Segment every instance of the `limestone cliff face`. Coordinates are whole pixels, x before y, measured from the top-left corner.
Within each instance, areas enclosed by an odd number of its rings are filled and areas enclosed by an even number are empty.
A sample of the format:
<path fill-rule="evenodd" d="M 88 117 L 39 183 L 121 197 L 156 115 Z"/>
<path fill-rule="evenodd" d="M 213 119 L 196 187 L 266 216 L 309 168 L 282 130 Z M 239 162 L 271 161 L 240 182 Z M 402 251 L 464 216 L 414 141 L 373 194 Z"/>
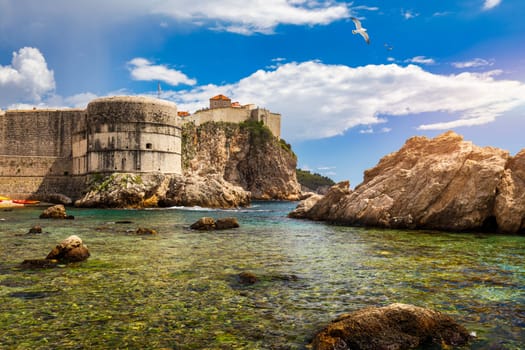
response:
<path fill-rule="evenodd" d="M 250 194 L 238 186 L 234 186 L 218 176 L 211 175 L 207 177 L 154 174 L 147 174 L 141 175 L 130 173 L 116 173 L 102 178 L 94 178 L 87 193 L 79 200 L 75 202 L 75 206 L 84 207 L 113 208 L 136 208 L 182 206 L 197 206 L 215 208 L 226 208 L 246 206 L 250 204 Z"/>
<path fill-rule="evenodd" d="M 301 192 L 296 177 L 296 157 L 286 144 L 276 139 L 271 132 L 260 124 L 255 122 L 246 122 L 242 124 L 209 122 L 196 127 L 192 124 L 186 124 L 183 129 L 183 172 L 187 175 L 206 177 L 210 175 L 215 175 L 250 192 L 252 199 L 274 199 L 297 200 Z"/>
<path fill-rule="evenodd" d="M 399 228 L 428 228 L 454 231 L 483 229 L 514 233 L 525 229 L 525 150 L 512 158 L 507 151 L 490 147 L 479 147 L 462 139 L 462 137 L 452 132 L 447 132 L 433 139 L 418 137 L 410 138 L 399 151 L 386 156 L 373 168 L 365 172 L 364 181 L 354 191 L 350 191 L 347 183 L 341 183 L 333 187 L 324 198 L 303 205 L 291 216 L 353 224 Z"/>

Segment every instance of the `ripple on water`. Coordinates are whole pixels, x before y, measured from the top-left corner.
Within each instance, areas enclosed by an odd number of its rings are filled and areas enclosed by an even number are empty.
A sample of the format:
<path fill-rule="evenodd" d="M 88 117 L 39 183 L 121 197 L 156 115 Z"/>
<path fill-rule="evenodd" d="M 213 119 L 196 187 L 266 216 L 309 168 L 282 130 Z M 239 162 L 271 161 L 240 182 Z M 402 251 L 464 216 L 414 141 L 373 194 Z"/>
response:
<path fill-rule="evenodd" d="M 1 214 L 7 220 L 0 222 L 0 332 L 7 341 L 5 347 L 38 349 L 61 348 L 226 349 L 303 349 L 315 331 L 339 314 L 365 307 L 401 302 L 434 308 L 450 314 L 479 335 L 472 348 L 481 349 L 490 347 L 514 349 L 523 346 L 525 317 L 524 237 L 485 235 L 480 239 L 476 235 L 355 228 L 326 225 L 322 223 L 288 219 L 285 215 L 295 206 L 289 202 L 255 203 L 254 208 L 235 211 L 166 209 L 162 210 L 120 210 L 70 209 L 76 220 L 66 222 L 38 220 L 39 209 L 15 210 Z M 43 258 L 59 241 L 71 234 L 78 234 L 88 246 L 92 255 L 88 261 L 63 268 L 35 271 L 18 269 L 18 264 L 25 259 Z M 217 232 L 190 232 L 187 227 L 202 216 L 223 217 L 236 215 L 241 225 L 240 229 Z M 235 277 L 246 270 L 256 275 L 259 282 L 252 285 L 241 285 Z M 156 229 L 159 235 L 147 238 L 128 234 L 140 226 Z M 28 237 L 25 233 L 37 222 L 48 234 Z"/>

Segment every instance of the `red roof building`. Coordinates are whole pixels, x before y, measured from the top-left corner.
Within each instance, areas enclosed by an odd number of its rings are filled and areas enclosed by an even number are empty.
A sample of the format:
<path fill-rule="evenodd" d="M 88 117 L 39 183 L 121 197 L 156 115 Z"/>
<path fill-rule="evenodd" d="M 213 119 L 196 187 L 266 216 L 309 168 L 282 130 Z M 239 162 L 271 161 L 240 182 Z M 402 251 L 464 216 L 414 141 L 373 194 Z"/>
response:
<path fill-rule="evenodd" d="M 210 98 L 210 109 L 217 108 L 231 107 L 232 106 L 231 99 L 224 95 L 220 94 Z"/>

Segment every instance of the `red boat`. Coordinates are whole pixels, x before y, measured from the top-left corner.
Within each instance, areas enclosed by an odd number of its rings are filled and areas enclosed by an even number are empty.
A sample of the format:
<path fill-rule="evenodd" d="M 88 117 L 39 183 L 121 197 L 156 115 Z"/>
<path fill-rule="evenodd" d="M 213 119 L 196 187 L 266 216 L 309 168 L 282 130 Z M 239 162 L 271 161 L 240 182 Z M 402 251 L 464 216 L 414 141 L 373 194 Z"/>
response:
<path fill-rule="evenodd" d="M 22 204 L 26 205 L 31 204 L 36 204 L 40 203 L 39 201 L 35 200 L 31 200 L 17 199 L 13 199 L 12 202 L 18 204 Z"/>

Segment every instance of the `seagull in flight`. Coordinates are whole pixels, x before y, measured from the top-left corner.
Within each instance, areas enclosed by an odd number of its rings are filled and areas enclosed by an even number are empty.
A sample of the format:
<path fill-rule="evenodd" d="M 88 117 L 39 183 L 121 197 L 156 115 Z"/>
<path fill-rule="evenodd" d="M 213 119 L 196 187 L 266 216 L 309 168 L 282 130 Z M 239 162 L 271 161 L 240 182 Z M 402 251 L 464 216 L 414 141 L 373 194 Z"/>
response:
<path fill-rule="evenodd" d="M 363 37 L 367 44 L 370 44 L 370 40 L 366 29 L 362 27 L 361 23 L 357 18 L 353 17 L 351 17 L 351 19 L 354 23 L 356 27 L 356 29 L 354 30 L 352 30 L 352 34 L 359 34 Z"/>

